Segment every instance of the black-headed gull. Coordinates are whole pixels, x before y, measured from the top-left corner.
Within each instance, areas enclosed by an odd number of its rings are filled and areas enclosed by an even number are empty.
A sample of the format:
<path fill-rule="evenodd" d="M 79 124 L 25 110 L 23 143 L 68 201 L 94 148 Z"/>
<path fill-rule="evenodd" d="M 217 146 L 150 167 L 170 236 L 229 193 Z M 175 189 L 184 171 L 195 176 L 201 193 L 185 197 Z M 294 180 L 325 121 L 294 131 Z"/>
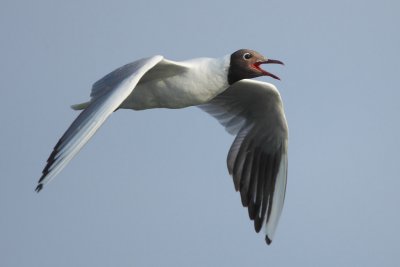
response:
<path fill-rule="evenodd" d="M 242 49 L 221 58 L 200 58 L 179 62 L 168 60 L 159 55 L 138 60 L 117 69 L 96 82 L 92 88 L 90 101 L 71 107 L 76 110 L 83 110 L 59 140 L 50 156 L 35 191 L 40 192 L 44 185 L 57 175 L 88 141 L 109 116 L 118 109 L 126 109 L 141 110 L 153 108 L 182 108 L 196 105 L 217 119 L 229 133 L 237 135 L 227 156 L 228 169 L 233 178 L 235 189 L 240 192 L 243 206 L 248 207 L 249 217 L 253 221 L 257 233 L 264 226 L 267 245 L 271 243 L 284 203 L 287 175 L 288 129 L 280 94 L 273 84 L 247 79 L 262 76 L 278 77 L 262 69 L 259 65 L 271 63 L 284 64 L 277 60 L 267 59 L 256 51 Z"/>

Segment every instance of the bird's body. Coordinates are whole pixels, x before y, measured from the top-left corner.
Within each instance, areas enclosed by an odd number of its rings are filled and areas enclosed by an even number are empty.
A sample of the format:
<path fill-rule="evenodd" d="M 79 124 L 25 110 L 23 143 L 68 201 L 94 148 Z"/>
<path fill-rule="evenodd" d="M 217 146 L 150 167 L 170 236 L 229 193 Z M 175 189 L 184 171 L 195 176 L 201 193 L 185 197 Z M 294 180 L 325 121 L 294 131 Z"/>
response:
<path fill-rule="evenodd" d="M 204 58 L 187 61 L 178 64 L 163 59 L 154 69 L 145 74 L 131 95 L 122 103 L 121 108 L 126 108 L 138 110 L 153 108 L 182 108 L 202 104 L 207 102 L 229 87 L 226 77 L 229 66 L 229 58 L 224 57 L 219 59 Z M 153 76 L 160 76 L 158 72 L 163 72 L 163 70 L 176 66 L 175 72 L 165 73 L 165 77 L 161 78 L 153 78 Z"/>
<path fill-rule="evenodd" d="M 254 51 L 242 49 L 229 56 L 218 58 L 200 58 L 179 62 L 168 60 L 161 56 L 146 58 L 127 64 L 105 76 L 92 86 L 91 101 L 73 106 L 75 110 L 83 110 L 67 130 L 56 145 L 48 160 L 36 190 L 40 191 L 46 183 L 56 176 L 87 142 L 110 115 L 119 108 L 139 110 L 154 108 L 182 108 L 196 105 L 219 120 L 229 133 L 238 134 L 227 156 L 228 169 L 234 180 L 235 189 L 241 193 L 242 204 L 249 209 L 249 216 L 253 220 L 257 233 L 265 225 L 266 241 L 270 245 L 283 205 L 286 185 L 287 167 L 287 146 L 288 132 L 281 99 L 278 90 L 272 84 L 245 79 L 266 75 L 278 79 L 278 77 L 261 69 L 259 65 L 269 63 L 283 63 L 275 60 L 269 60 Z"/>

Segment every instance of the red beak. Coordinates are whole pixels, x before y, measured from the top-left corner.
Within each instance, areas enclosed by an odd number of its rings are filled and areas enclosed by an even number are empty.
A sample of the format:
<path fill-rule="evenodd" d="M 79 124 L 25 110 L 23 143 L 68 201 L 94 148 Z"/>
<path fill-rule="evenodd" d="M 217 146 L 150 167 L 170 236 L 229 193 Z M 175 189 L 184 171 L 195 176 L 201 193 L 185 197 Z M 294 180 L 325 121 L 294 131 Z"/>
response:
<path fill-rule="evenodd" d="M 254 62 L 254 67 L 257 69 L 266 76 L 269 76 L 275 79 L 279 80 L 281 79 L 277 76 L 262 69 L 260 67 L 261 64 L 279 64 L 284 65 L 284 63 L 278 60 L 270 59 L 266 59 L 268 60 L 258 61 L 255 64 Z"/>

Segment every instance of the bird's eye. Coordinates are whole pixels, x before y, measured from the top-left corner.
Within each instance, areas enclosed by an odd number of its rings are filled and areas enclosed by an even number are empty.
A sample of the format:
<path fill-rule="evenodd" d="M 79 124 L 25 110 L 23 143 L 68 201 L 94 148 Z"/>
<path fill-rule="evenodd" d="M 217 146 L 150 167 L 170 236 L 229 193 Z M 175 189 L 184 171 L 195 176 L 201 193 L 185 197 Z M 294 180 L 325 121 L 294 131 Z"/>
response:
<path fill-rule="evenodd" d="M 251 58 L 252 58 L 252 54 L 248 53 L 246 53 L 243 55 L 243 59 L 247 60 Z"/>

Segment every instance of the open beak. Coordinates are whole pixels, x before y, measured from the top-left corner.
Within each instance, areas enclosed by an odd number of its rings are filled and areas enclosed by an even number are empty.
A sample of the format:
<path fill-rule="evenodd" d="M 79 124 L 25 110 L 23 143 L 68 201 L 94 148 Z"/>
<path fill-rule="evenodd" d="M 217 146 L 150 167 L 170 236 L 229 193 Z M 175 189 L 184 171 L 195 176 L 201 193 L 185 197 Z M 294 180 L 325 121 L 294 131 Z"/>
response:
<path fill-rule="evenodd" d="M 262 69 L 261 69 L 260 65 L 263 64 L 279 64 L 284 65 L 284 63 L 278 60 L 270 59 L 264 59 L 266 60 L 261 60 L 254 63 L 254 67 L 262 73 L 263 75 L 268 76 L 269 76 L 275 79 L 279 80 L 281 79 L 277 76 Z"/>

